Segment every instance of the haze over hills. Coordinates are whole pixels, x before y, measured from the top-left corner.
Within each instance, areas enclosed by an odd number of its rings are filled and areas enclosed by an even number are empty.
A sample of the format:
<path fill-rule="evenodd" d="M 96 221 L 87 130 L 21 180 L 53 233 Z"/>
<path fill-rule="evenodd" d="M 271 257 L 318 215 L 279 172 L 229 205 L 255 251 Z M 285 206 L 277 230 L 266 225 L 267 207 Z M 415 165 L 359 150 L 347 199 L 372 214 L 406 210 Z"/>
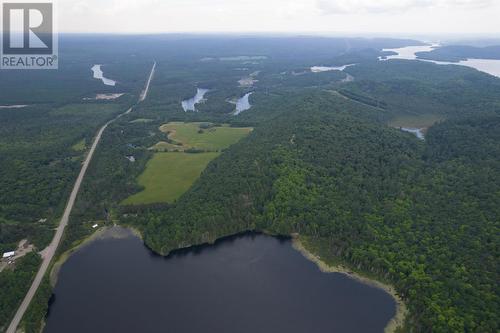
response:
<path fill-rule="evenodd" d="M 179 332 L 394 332 L 497 332 L 500 328 L 499 252 L 500 206 L 500 43 L 495 16 L 500 4 L 489 0 L 369 1 L 200 1 L 110 1 L 87 0 L 58 2 L 59 45 L 57 70 L 0 70 L 0 263 L 0 332 Z"/>

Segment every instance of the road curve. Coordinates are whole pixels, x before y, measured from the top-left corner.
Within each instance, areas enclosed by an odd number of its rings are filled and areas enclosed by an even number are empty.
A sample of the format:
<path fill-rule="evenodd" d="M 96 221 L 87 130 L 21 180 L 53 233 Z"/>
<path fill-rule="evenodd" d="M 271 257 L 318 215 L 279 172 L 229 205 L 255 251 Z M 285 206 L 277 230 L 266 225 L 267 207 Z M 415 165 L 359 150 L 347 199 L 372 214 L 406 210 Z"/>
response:
<path fill-rule="evenodd" d="M 15 333 L 19 324 L 41 283 L 54 256 L 59 245 L 66 227 L 82 182 L 92 158 L 106 128 L 112 123 L 123 116 L 132 112 L 133 106 L 123 113 L 119 115 L 102 126 L 98 132 L 83 164 L 75 183 L 66 206 L 65 210 L 55 234 L 49 246 L 45 251 L 42 263 L 35 277 L 29 290 L 18 309 L 5 333 Z M 149 89 L 150 84 L 154 74 L 156 66 L 156 61 L 153 66 L 144 90 L 142 92 L 136 105 L 137 105 L 146 99 Z"/>

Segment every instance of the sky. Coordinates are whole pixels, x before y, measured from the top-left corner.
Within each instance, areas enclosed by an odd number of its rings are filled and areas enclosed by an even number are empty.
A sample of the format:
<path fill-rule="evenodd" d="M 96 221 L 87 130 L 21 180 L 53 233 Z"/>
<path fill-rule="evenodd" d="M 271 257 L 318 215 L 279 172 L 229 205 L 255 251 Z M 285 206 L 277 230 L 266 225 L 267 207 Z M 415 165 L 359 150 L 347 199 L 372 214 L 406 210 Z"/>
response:
<path fill-rule="evenodd" d="M 57 0 L 59 32 L 143 33 L 194 32 L 217 33 L 260 32 L 340 34 L 371 34 L 380 33 L 389 35 L 416 34 L 500 34 L 500 0 Z"/>

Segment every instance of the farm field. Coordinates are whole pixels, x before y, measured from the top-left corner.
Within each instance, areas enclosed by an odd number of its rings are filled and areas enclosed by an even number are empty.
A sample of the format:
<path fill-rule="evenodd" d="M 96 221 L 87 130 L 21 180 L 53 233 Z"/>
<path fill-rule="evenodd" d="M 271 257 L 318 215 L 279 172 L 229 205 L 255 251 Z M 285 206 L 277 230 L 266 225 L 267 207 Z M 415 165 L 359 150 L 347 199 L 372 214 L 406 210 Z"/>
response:
<path fill-rule="evenodd" d="M 173 122 L 164 125 L 160 127 L 161 132 L 168 133 L 168 138 L 172 141 L 171 143 L 163 142 L 158 143 L 154 148 L 160 150 L 186 150 L 191 149 L 207 151 L 220 151 L 227 148 L 249 134 L 253 128 L 239 128 L 229 127 L 228 125 L 216 126 L 210 123 L 203 123 L 197 122 L 191 123 Z"/>
<path fill-rule="evenodd" d="M 194 123 L 172 122 L 159 127 L 161 131 L 168 134 L 169 142 L 159 142 L 152 149 L 158 151 L 148 163 L 145 170 L 138 178 L 139 185 L 143 186 L 144 190 L 131 196 L 121 203 L 125 205 L 135 205 L 159 203 L 172 203 L 186 192 L 201 174 L 208 164 L 219 155 L 221 151 L 236 143 L 251 132 L 253 128 L 233 128 L 226 125 L 216 126 L 210 123 L 192 122 Z M 188 150 L 196 150 L 198 153 L 189 153 Z"/>
<path fill-rule="evenodd" d="M 129 205 L 149 204 L 158 203 L 172 203 L 188 190 L 206 167 L 208 163 L 217 157 L 219 153 L 214 152 L 191 154 L 179 152 L 169 152 L 167 153 L 158 153 L 148 162 L 145 172 L 138 178 L 138 183 L 145 188 L 143 191 L 133 195 L 126 199 L 122 204 Z"/>
<path fill-rule="evenodd" d="M 398 128 L 400 127 L 421 128 L 428 128 L 437 123 L 444 120 L 444 117 L 442 116 L 431 114 L 424 114 L 420 115 L 401 115 L 396 117 L 389 122 L 389 126 Z"/>

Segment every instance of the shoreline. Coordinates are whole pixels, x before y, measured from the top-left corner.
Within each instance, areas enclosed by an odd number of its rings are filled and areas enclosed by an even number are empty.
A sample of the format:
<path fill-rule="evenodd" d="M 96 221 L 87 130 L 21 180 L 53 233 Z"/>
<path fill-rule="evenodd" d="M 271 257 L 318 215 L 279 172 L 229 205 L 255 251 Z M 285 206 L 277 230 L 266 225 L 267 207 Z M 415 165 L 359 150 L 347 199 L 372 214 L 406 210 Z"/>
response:
<path fill-rule="evenodd" d="M 381 282 L 367 277 L 357 273 L 342 265 L 329 265 L 326 263 L 318 256 L 309 251 L 300 239 L 300 236 L 296 235 L 292 235 L 292 247 L 303 255 L 307 259 L 313 262 L 317 265 L 321 272 L 326 273 L 338 273 L 343 274 L 361 283 L 384 290 L 387 293 L 394 299 L 396 306 L 396 312 L 393 318 L 389 321 L 384 330 L 385 333 L 394 333 L 398 328 L 403 327 L 404 322 L 408 312 L 407 307 L 403 300 L 399 296 L 393 286 Z"/>
<path fill-rule="evenodd" d="M 391 296 L 395 302 L 396 308 L 396 313 L 389 321 L 384 329 L 384 333 L 394 333 L 398 328 L 403 327 L 408 312 L 406 304 L 399 296 L 393 286 L 365 276 L 352 270 L 345 266 L 340 264 L 329 265 L 318 256 L 311 252 L 300 238 L 299 234 L 293 234 L 289 236 L 278 235 L 262 230 L 262 234 L 274 237 L 291 237 L 292 247 L 306 258 L 317 265 L 321 272 L 326 273 L 339 273 L 366 285 L 381 289 Z M 60 255 L 50 271 L 49 279 L 52 288 L 55 288 L 60 270 L 66 261 L 75 253 L 85 246 L 96 240 L 108 238 L 117 238 L 128 237 L 127 232 L 129 232 L 140 239 L 145 245 L 143 236 L 138 229 L 129 225 L 113 224 L 115 225 L 102 227 L 91 234 Z M 213 242 L 209 242 L 204 245 L 211 245 L 226 237 L 219 237 Z M 172 251 L 172 252 L 189 249 L 196 246 L 191 245 L 185 248 Z M 113 230 L 117 227 L 121 228 Z"/>
<path fill-rule="evenodd" d="M 119 227 L 130 232 L 135 236 L 143 241 L 142 235 L 138 229 L 130 226 L 125 226 L 117 224 L 109 226 L 104 226 L 98 229 L 91 234 L 84 238 L 79 241 L 73 246 L 59 255 L 57 259 L 54 263 L 49 273 L 49 278 L 51 287 L 54 288 L 57 282 L 60 270 L 66 261 L 75 253 L 81 249 L 85 246 L 91 243 L 96 240 L 108 238 L 119 238 L 128 236 L 120 233 L 121 231 L 109 233 L 111 229 L 115 227 Z"/>

